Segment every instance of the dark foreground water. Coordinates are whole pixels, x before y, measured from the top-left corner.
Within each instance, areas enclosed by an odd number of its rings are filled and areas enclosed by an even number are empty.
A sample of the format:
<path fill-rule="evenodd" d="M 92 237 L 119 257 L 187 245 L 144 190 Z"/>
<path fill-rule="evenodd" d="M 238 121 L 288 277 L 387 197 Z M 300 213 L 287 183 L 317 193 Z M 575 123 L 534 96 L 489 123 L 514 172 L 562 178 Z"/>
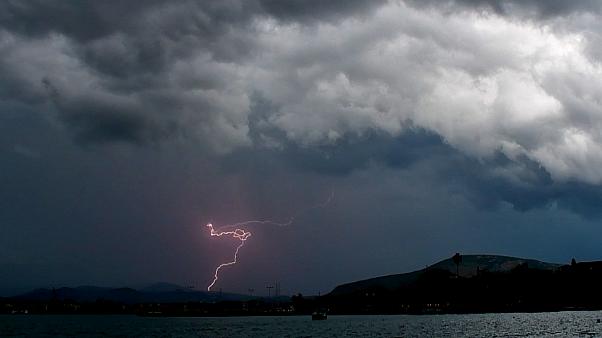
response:
<path fill-rule="evenodd" d="M 411 316 L 330 316 L 326 321 L 313 321 L 307 316 L 279 317 L 188 318 L 145 318 L 133 316 L 62 316 L 58 315 L 38 316 L 0 316 L 0 337 L 326 337 L 349 336 L 378 337 L 484 337 L 565 336 L 602 336 L 602 323 L 597 323 L 597 319 L 602 319 L 602 312 L 560 312 L 558 313 L 533 313 Z"/>

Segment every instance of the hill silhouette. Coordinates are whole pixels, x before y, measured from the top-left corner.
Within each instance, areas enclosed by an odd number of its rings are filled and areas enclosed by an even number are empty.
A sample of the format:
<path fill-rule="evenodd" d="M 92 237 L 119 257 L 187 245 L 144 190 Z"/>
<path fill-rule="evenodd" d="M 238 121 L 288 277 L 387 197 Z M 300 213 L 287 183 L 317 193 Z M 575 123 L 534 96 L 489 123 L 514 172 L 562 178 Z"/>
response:
<path fill-rule="evenodd" d="M 329 294 L 335 296 L 349 294 L 367 289 L 395 290 L 401 287 L 410 285 L 418 281 L 420 277 L 429 271 L 438 270 L 445 271 L 456 274 L 456 265 L 453 261 L 453 258 L 447 258 L 423 269 L 411 272 L 377 277 L 345 284 L 336 287 Z M 521 265 L 526 264 L 532 269 L 551 270 L 559 268 L 561 264 L 543 262 L 531 259 L 527 259 L 507 256 L 493 255 L 462 255 L 462 264 L 459 265 L 459 277 L 468 278 L 476 276 L 479 271 L 500 272 L 507 272 L 512 270 Z"/>
<path fill-rule="evenodd" d="M 167 283 L 157 283 L 140 289 L 126 288 L 112 288 L 92 286 L 64 287 L 53 289 L 44 288 L 38 289 L 19 295 L 9 298 L 20 301 L 62 301 L 85 302 L 94 302 L 100 300 L 128 304 L 151 303 L 173 303 L 196 302 L 237 301 L 247 301 L 256 297 L 232 293 L 210 292 L 194 290 L 173 284 Z"/>
<path fill-rule="evenodd" d="M 276 297 L 266 298 L 227 293 L 199 291 L 167 283 L 159 283 L 137 289 L 82 286 L 73 288 L 39 289 L 14 297 L 0 298 L 0 313 L 63 313 L 67 314 L 132 313 L 148 316 L 220 316 L 310 314 L 316 309 L 329 309 L 330 314 L 399 314 L 511 312 L 578 310 L 602 310 L 602 294 L 599 287 L 602 283 L 602 261 L 590 262 L 578 262 L 573 259 L 570 264 L 563 265 L 522 258 L 490 255 L 456 255 L 416 271 L 373 278 L 340 285 L 324 296 L 305 296 L 298 294 L 291 297 Z"/>
<path fill-rule="evenodd" d="M 598 291 L 602 281 L 602 262 L 577 262 L 573 260 L 571 264 L 563 265 L 522 258 L 488 255 L 457 255 L 441 261 L 426 268 L 412 272 L 373 278 L 340 285 L 319 300 L 322 306 L 327 306 L 335 313 L 357 314 L 362 313 L 453 313 L 478 312 L 552 311 L 582 309 L 595 310 L 602 309 L 602 293 Z"/>

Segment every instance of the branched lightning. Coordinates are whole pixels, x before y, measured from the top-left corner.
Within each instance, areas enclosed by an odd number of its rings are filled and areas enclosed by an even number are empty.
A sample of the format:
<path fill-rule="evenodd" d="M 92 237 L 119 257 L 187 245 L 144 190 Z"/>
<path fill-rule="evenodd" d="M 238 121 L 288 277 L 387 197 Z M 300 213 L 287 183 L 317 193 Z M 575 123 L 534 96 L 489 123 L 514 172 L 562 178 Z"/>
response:
<path fill-rule="evenodd" d="M 240 244 L 236 248 L 233 261 L 225 263 L 220 264 L 216 269 L 214 274 L 214 278 L 210 285 L 208 286 L 207 290 L 210 291 L 211 287 L 216 283 L 219 277 L 218 276 L 220 269 L 226 266 L 233 265 L 237 263 L 237 259 L 240 248 L 244 245 L 245 241 L 251 236 L 251 233 L 246 231 L 242 229 L 237 229 L 233 231 L 228 231 L 216 232 L 213 226 L 210 222 L 209 224 L 205 225 L 210 228 L 210 232 L 211 236 L 215 236 L 220 237 L 224 235 L 231 235 L 232 237 L 240 240 Z"/>
<path fill-rule="evenodd" d="M 246 241 L 252 234 L 250 232 L 240 228 L 239 227 L 247 226 L 257 224 L 264 224 L 278 226 L 282 227 L 291 225 L 300 215 L 310 211 L 311 210 L 325 207 L 334 199 L 334 191 L 331 191 L 331 193 L 326 201 L 320 203 L 296 213 L 284 222 L 278 222 L 270 220 L 251 220 L 227 225 L 220 227 L 217 232 L 211 223 L 206 225 L 210 230 L 210 235 L 213 237 L 220 237 L 226 235 L 239 240 L 240 242 L 234 253 L 234 257 L 232 261 L 220 264 L 215 270 L 214 274 L 214 278 L 207 288 L 209 292 L 211 289 L 219 279 L 219 271 L 224 267 L 236 264 L 237 262 L 239 251 L 244 245 Z M 235 230 L 225 231 L 220 231 L 223 229 L 231 229 L 236 228 Z"/>

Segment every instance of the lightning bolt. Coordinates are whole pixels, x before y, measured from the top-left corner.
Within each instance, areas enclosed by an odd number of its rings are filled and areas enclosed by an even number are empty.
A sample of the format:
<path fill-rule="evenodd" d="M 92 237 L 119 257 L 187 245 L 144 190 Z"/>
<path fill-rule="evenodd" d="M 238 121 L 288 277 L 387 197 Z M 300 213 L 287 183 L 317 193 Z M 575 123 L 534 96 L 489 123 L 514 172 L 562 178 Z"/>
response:
<path fill-rule="evenodd" d="M 240 244 L 237 247 L 234 254 L 234 258 L 232 261 L 220 264 L 216 269 L 214 274 L 214 278 L 210 285 L 209 285 L 207 289 L 209 292 L 217 281 L 219 277 L 219 272 L 223 267 L 236 264 L 238 256 L 239 251 L 243 246 L 246 240 L 251 236 L 251 232 L 248 232 L 242 229 L 237 229 L 233 231 L 228 231 L 216 232 L 212 224 L 210 223 L 205 226 L 210 227 L 210 235 L 220 237 L 224 235 L 230 235 L 234 238 L 240 240 Z"/>
<path fill-rule="evenodd" d="M 294 223 L 297 218 L 303 214 L 308 212 L 311 210 L 326 207 L 334 198 L 334 190 L 333 190 L 326 201 L 315 205 L 296 213 L 284 222 L 278 222 L 270 220 L 251 220 L 227 225 L 220 227 L 217 232 L 211 222 L 206 225 L 210 230 L 210 235 L 213 237 L 230 236 L 240 241 L 239 245 L 236 248 L 233 259 L 232 261 L 220 264 L 215 270 L 213 281 L 208 285 L 207 290 L 211 292 L 211 289 L 219 279 L 219 273 L 222 268 L 227 266 L 234 265 L 237 263 L 239 251 L 244 245 L 247 240 L 252 234 L 251 232 L 240 228 L 239 227 L 247 226 L 257 224 L 280 226 L 280 227 L 289 226 Z M 235 230 L 225 231 L 220 231 L 223 229 L 232 229 L 236 228 Z"/>
<path fill-rule="evenodd" d="M 283 222 L 279 222 L 271 220 L 252 220 L 240 222 L 222 226 L 218 229 L 230 229 L 239 227 L 257 224 L 270 225 L 283 227 L 292 225 L 298 217 L 312 210 L 326 207 L 333 200 L 335 195 L 333 190 L 327 199 L 323 202 L 312 206 L 296 213 L 287 220 Z"/>

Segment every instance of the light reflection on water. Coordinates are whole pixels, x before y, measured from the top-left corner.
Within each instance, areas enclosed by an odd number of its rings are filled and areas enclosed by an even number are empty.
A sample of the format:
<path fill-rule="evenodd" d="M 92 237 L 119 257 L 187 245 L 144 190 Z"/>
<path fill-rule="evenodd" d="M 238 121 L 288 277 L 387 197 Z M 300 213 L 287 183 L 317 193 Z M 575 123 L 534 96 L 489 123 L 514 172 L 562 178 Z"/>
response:
<path fill-rule="evenodd" d="M 312 321 L 309 316 L 271 317 L 188 318 L 145 318 L 133 316 L 64 316 L 58 315 L 36 316 L 0 316 L 0 337 L 62 337 L 66 336 L 77 337 L 327 337 L 350 336 L 385 337 L 450 337 L 469 336 L 474 337 L 575 336 L 602 336 L 602 323 L 598 323 L 597 319 L 602 319 L 602 312 L 585 312 L 485 314 L 410 316 L 330 316 L 326 321 Z"/>

